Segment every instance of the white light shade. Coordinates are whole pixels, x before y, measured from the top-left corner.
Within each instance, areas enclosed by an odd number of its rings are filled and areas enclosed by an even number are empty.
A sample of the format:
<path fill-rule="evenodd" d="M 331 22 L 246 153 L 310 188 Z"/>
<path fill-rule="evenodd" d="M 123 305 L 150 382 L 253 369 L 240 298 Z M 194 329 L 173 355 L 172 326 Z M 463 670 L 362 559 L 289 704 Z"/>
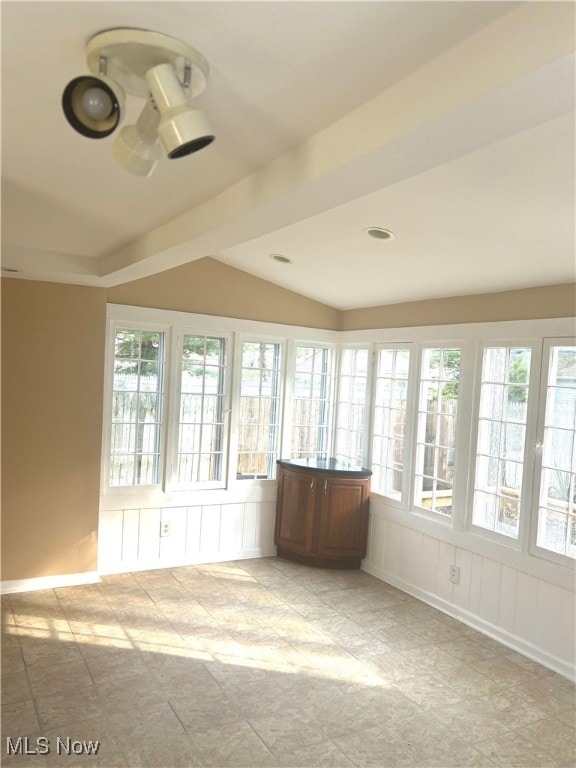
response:
<path fill-rule="evenodd" d="M 177 78 L 172 66 L 168 64 L 160 64 L 149 71 L 146 76 L 152 96 L 161 116 L 158 128 L 158 134 L 169 158 L 176 158 L 185 156 L 201 149 L 214 141 L 214 136 L 206 118 L 201 110 L 192 108 Z"/>
<path fill-rule="evenodd" d="M 172 159 L 185 156 L 203 148 L 214 141 L 214 135 L 203 112 L 198 109 L 189 108 L 173 115 L 169 118 L 161 118 L 158 129 L 158 133 L 168 157 Z"/>
<path fill-rule="evenodd" d="M 152 173 L 162 156 L 162 151 L 157 132 L 160 116 L 150 98 L 146 103 L 135 125 L 126 126 L 122 128 L 113 146 L 113 154 L 116 161 L 124 168 L 130 172 L 142 176 L 148 176 Z"/>

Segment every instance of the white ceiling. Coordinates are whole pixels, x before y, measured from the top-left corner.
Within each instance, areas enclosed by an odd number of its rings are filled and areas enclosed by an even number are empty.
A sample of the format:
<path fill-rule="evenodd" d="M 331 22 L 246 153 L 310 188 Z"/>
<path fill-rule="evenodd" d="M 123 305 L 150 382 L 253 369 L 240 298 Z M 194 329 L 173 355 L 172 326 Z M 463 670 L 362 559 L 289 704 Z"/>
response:
<path fill-rule="evenodd" d="M 209 256 L 340 309 L 567 282 L 575 280 L 574 4 L 559 2 L 296 2 L 25 2 L 2 2 L 2 264 L 24 278 L 110 286 Z M 198 49 L 211 63 L 209 86 L 197 100 L 213 125 L 217 141 L 196 155 L 161 163 L 150 178 L 133 177 L 113 162 L 113 137 L 93 142 L 73 132 L 60 108 L 62 90 L 71 78 L 86 73 L 85 44 L 94 33 L 116 26 L 142 27 L 173 35 Z M 393 241 L 371 241 L 362 229 L 379 225 L 396 233 Z M 133 122 L 143 103 L 134 98 L 124 122 Z M 268 258 L 271 253 L 284 254 L 292 263 L 282 265 Z"/>

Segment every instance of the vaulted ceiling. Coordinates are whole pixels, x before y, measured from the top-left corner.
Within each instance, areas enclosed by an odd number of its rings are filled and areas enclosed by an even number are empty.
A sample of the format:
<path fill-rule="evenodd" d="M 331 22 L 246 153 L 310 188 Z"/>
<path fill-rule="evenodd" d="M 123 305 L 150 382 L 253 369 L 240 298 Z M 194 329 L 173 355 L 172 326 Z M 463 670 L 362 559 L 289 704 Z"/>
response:
<path fill-rule="evenodd" d="M 575 280 L 574 92 L 575 4 L 563 2 L 276 2 L 26 2 L 2 2 L 2 265 L 17 277 L 109 287 L 208 256 L 340 309 L 568 282 Z M 163 159 L 150 178 L 135 177 L 116 164 L 112 156 L 113 136 L 95 141 L 75 133 L 63 116 L 60 96 L 69 79 L 87 72 L 85 46 L 94 34 L 113 27 L 141 27 L 174 36 L 199 50 L 210 64 L 209 87 L 196 99 L 214 127 L 216 142 L 200 152 L 178 160 Z M 394 240 L 372 240 L 364 230 L 375 225 L 393 231 Z M 134 122 L 142 102 L 128 105 L 125 122 Z M 282 254 L 290 263 L 277 263 L 269 255 Z"/>

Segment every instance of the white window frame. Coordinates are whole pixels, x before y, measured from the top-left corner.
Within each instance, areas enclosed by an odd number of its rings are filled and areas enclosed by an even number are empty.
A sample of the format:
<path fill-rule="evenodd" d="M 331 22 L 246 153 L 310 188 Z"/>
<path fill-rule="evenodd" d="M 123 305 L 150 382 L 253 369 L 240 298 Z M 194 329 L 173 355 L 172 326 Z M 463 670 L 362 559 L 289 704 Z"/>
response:
<path fill-rule="evenodd" d="M 229 481 L 228 467 L 229 457 L 231 399 L 232 395 L 232 380 L 234 376 L 234 338 L 231 332 L 219 330 L 202 328 L 198 326 L 180 325 L 174 335 L 171 364 L 173 384 L 170 399 L 170 410 L 168 430 L 167 461 L 167 472 L 166 491 L 173 492 L 218 489 L 225 489 Z M 178 451 L 180 424 L 181 372 L 184 339 L 185 335 L 224 339 L 226 359 L 224 371 L 225 378 L 224 389 L 224 422 L 222 442 L 222 467 L 221 480 L 189 483 L 179 483 L 177 479 Z"/>
<path fill-rule="evenodd" d="M 289 352 L 297 339 L 302 346 L 325 346 L 333 348 L 333 366 L 338 350 L 338 332 L 255 321 L 125 305 L 109 304 L 107 308 L 107 337 L 103 402 L 103 427 L 101 469 L 101 510 L 117 509 L 118 505 L 145 508 L 194 504 L 219 504 L 230 499 L 245 498 L 247 489 L 254 485 L 250 498 L 262 493 L 268 498 L 275 482 L 276 464 L 273 478 L 236 479 L 237 449 L 241 358 L 239 354 L 242 342 L 251 340 L 280 344 L 281 350 L 278 438 L 278 458 L 289 456 L 285 451 L 287 437 L 286 420 L 290 391 Z M 165 332 L 165 366 L 159 483 L 152 485 L 109 486 L 108 480 L 111 428 L 112 380 L 114 357 L 114 336 L 116 328 L 130 328 Z M 185 485 L 174 482 L 175 462 L 178 444 L 181 349 L 183 333 L 228 338 L 227 385 L 229 396 L 225 453 L 227 468 L 224 483 L 217 483 L 217 487 L 203 487 L 203 483 Z M 335 376 L 333 367 L 332 392 L 333 397 Z"/>
<path fill-rule="evenodd" d="M 395 499 L 379 491 L 375 492 L 382 498 L 385 499 L 387 504 L 398 509 L 407 510 L 412 507 L 413 491 L 413 471 L 415 436 L 414 428 L 415 420 L 416 392 L 417 390 L 420 354 L 419 345 L 413 342 L 384 342 L 375 345 L 372 356 L 372 374 L 370 380 L 370 397 L 368 455 L 368 466 L 373 470 L 374 415 L 376 406 L 376 395 L 379 361 L 379 357 L 382 350 L 395 349 L 406 349 L 410 351 L 407 384 L 405 434 L 404 441 L 404 458 L 402 480 L 402 487 L 400 499 Z"/>
<path fill-rule="evenodd" d="M 521 551 L 527 548 L 530 525 L 531 509 L 531 491 L 533 483 L 533 448 L 535 440 L 540 368 L 541 362 L 541 344 L 538 339 L 517 337 L 504 339 L 487 338 L 477 343 L 475 357 L 472 417 L 470 435 L 470 447 L 466 512 L 466 527 L 474 536 L 495 542 L 502 546 Z M 530 348 L 532 353 L 530 367 L 524 448 L 523 473 L 521 489 L 521 502 L 519 516 L 518 538 L 514 538 L 473 524 L 473 510 L 476 468 L 477 446 L 478 439 L 483 357 L 485 348 L 503 348 Z"/>
<path fill-rule="evenodd" d="M 284 443 L 285 425 L 284 421 L 285 407 L 287 344 L 285 337 L 271 336 L 261 333 L 238 333 L 235 338 L 234 349 L 234 363 L 229 448 L 228 487 L 249 487 L 253 485 L 260 485 L 276 479 L 276 461 L 281 458 Z M 277 441 L 276 458 L 272 466 L 272 473 L 270 477 L 262 478 L 237 478 L 239 450 L 240 405 L 241 401 L 242 359 L 242 350 L 243 344 L 248 342 L 270 344 L 278 344 L 280 349 L 279 389 L 278 400 L 278 437 Z"/>
<path fill-rule="evenodd" d="M 460 449 L 464 443 L 464 431 L 469 422 L 470 405 L 468 395 L 472 382 L 470 366 L 473 361 L 468 344 L 462 339 L 425 340 L 417 344 L 417 352 L 414 363 L 414 383 L 412 413 L 410 488 L 410 511 L 414 514 L 435 521 L 442 526 L 462 528 L 465 512 L 466 482 L 468 459 Z M 422 368 L 423 352 L 428 349 L 460 349 L 460 373 L 454 449 L 454 463 L 452 489 L 452 509 L 450 515 L 444 515 L 416 504 L 415 493 L 418 441 L 417 439 L 420 389 L 422 378 Z"/>
<path fill-rule="evenodd" d="M 532 478 L 529 536 L 528 550 L 530 554 L 572 569 L 576 569 L 576 560 L 570 557 L 539 546 L 537 542 L 539 519 L 540 494 L 542 478 L 542 466 L 544 431 L 546 411 L 550 355 L 551 348 L 555 346 L 576 346 L 576 336 L 547 336 L 542 339 L 541 350 L 540 381 L 540 389 L 537 400 L 538 404 L 538 417 L 535 429 L 535 435 L 532 443 L 534 457 L 531 463 L 533 468 Z"/>
<path fill-rule="evenodd" d="M 283 423 L 284 432 L 287 444 L 282 443 L 282 455 L 297 458 L 292 455 L 293 404 L 294 400 L 294 386 L 296 371 L 296 356 L 298 347 L 306 347 L 316 349 L 325 349 L 331 351 L 328 394 L 327 398 L 328 412 L 326 423 L 326 457 L 330 457 L 333 453 L 334 428 L 335 396 L 336 389 L 335 382 L 337 374 L 337 345 L 323 342 L 316 342 L 311 340 L 293 339 L 287 345 L 287 363 L 285 371 L 285 393 L 284 402 L 291 405 L 285 408 L 285 415 Z"/>
<path fill-rule="evenodd" d="M 367 355 L 367 365 L 365 391 L 364 420 L 362 426 L 362 437 L 361 456 L 359 462 L 360 466 L 370 468 L 370 444 L 369 435 L 372 423 L 373 403 L 373 392 L 372 381 L 375 350 L 373 343 L 365 344 L 343 344 L 339 347 L 337 357 L 335 378 L 332 438 L 332 454 L 337 457 L 336 445 L 339 421 L 340 397 L 340 392 L 342 376 L 342 360 L 344 352 L 351 350 L 366 351 Z M 353 464 L 352 457 L 341 459 Z"/>
<path fill-rule="evenodd" d="M 114 494 L 122 494 L 147 493 L 164 490 L 166 483 L 166 466 L 171 390 L 171 367 L 170 362 L 172 343 L 172 326 L 168 324 L 127 319 L 110 318 L 108 322 L 105 367 L 103 409 L 104 425 L 103 432 L 101 469 L 101 487 L 103 495 Z M 158 480 L 155 484 L 110 485 L 112 427 L 113 389 L 115 354 L 115 340 L 117 331 L 122 329 L 164 333 L 165 356 L 163 376 L 163 388 L 160 425 Z"/>

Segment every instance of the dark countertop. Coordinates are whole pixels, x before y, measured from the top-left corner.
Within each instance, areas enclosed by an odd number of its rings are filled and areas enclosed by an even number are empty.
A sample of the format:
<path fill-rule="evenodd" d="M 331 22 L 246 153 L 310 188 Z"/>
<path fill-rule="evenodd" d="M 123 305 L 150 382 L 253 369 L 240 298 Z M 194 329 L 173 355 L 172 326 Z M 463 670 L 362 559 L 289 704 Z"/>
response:
<path fill-rule="evenodd" d="M 315 472 L 322 472 L 361 477 L 372 476 L 372 470 L 365 468 L 332 458 L 313 458 L 311 459 L 283 459 L 277 460 L 277 464 L 282 467 L 288 469 L 292 468 L 297 469 L 306 469 Z"/>

